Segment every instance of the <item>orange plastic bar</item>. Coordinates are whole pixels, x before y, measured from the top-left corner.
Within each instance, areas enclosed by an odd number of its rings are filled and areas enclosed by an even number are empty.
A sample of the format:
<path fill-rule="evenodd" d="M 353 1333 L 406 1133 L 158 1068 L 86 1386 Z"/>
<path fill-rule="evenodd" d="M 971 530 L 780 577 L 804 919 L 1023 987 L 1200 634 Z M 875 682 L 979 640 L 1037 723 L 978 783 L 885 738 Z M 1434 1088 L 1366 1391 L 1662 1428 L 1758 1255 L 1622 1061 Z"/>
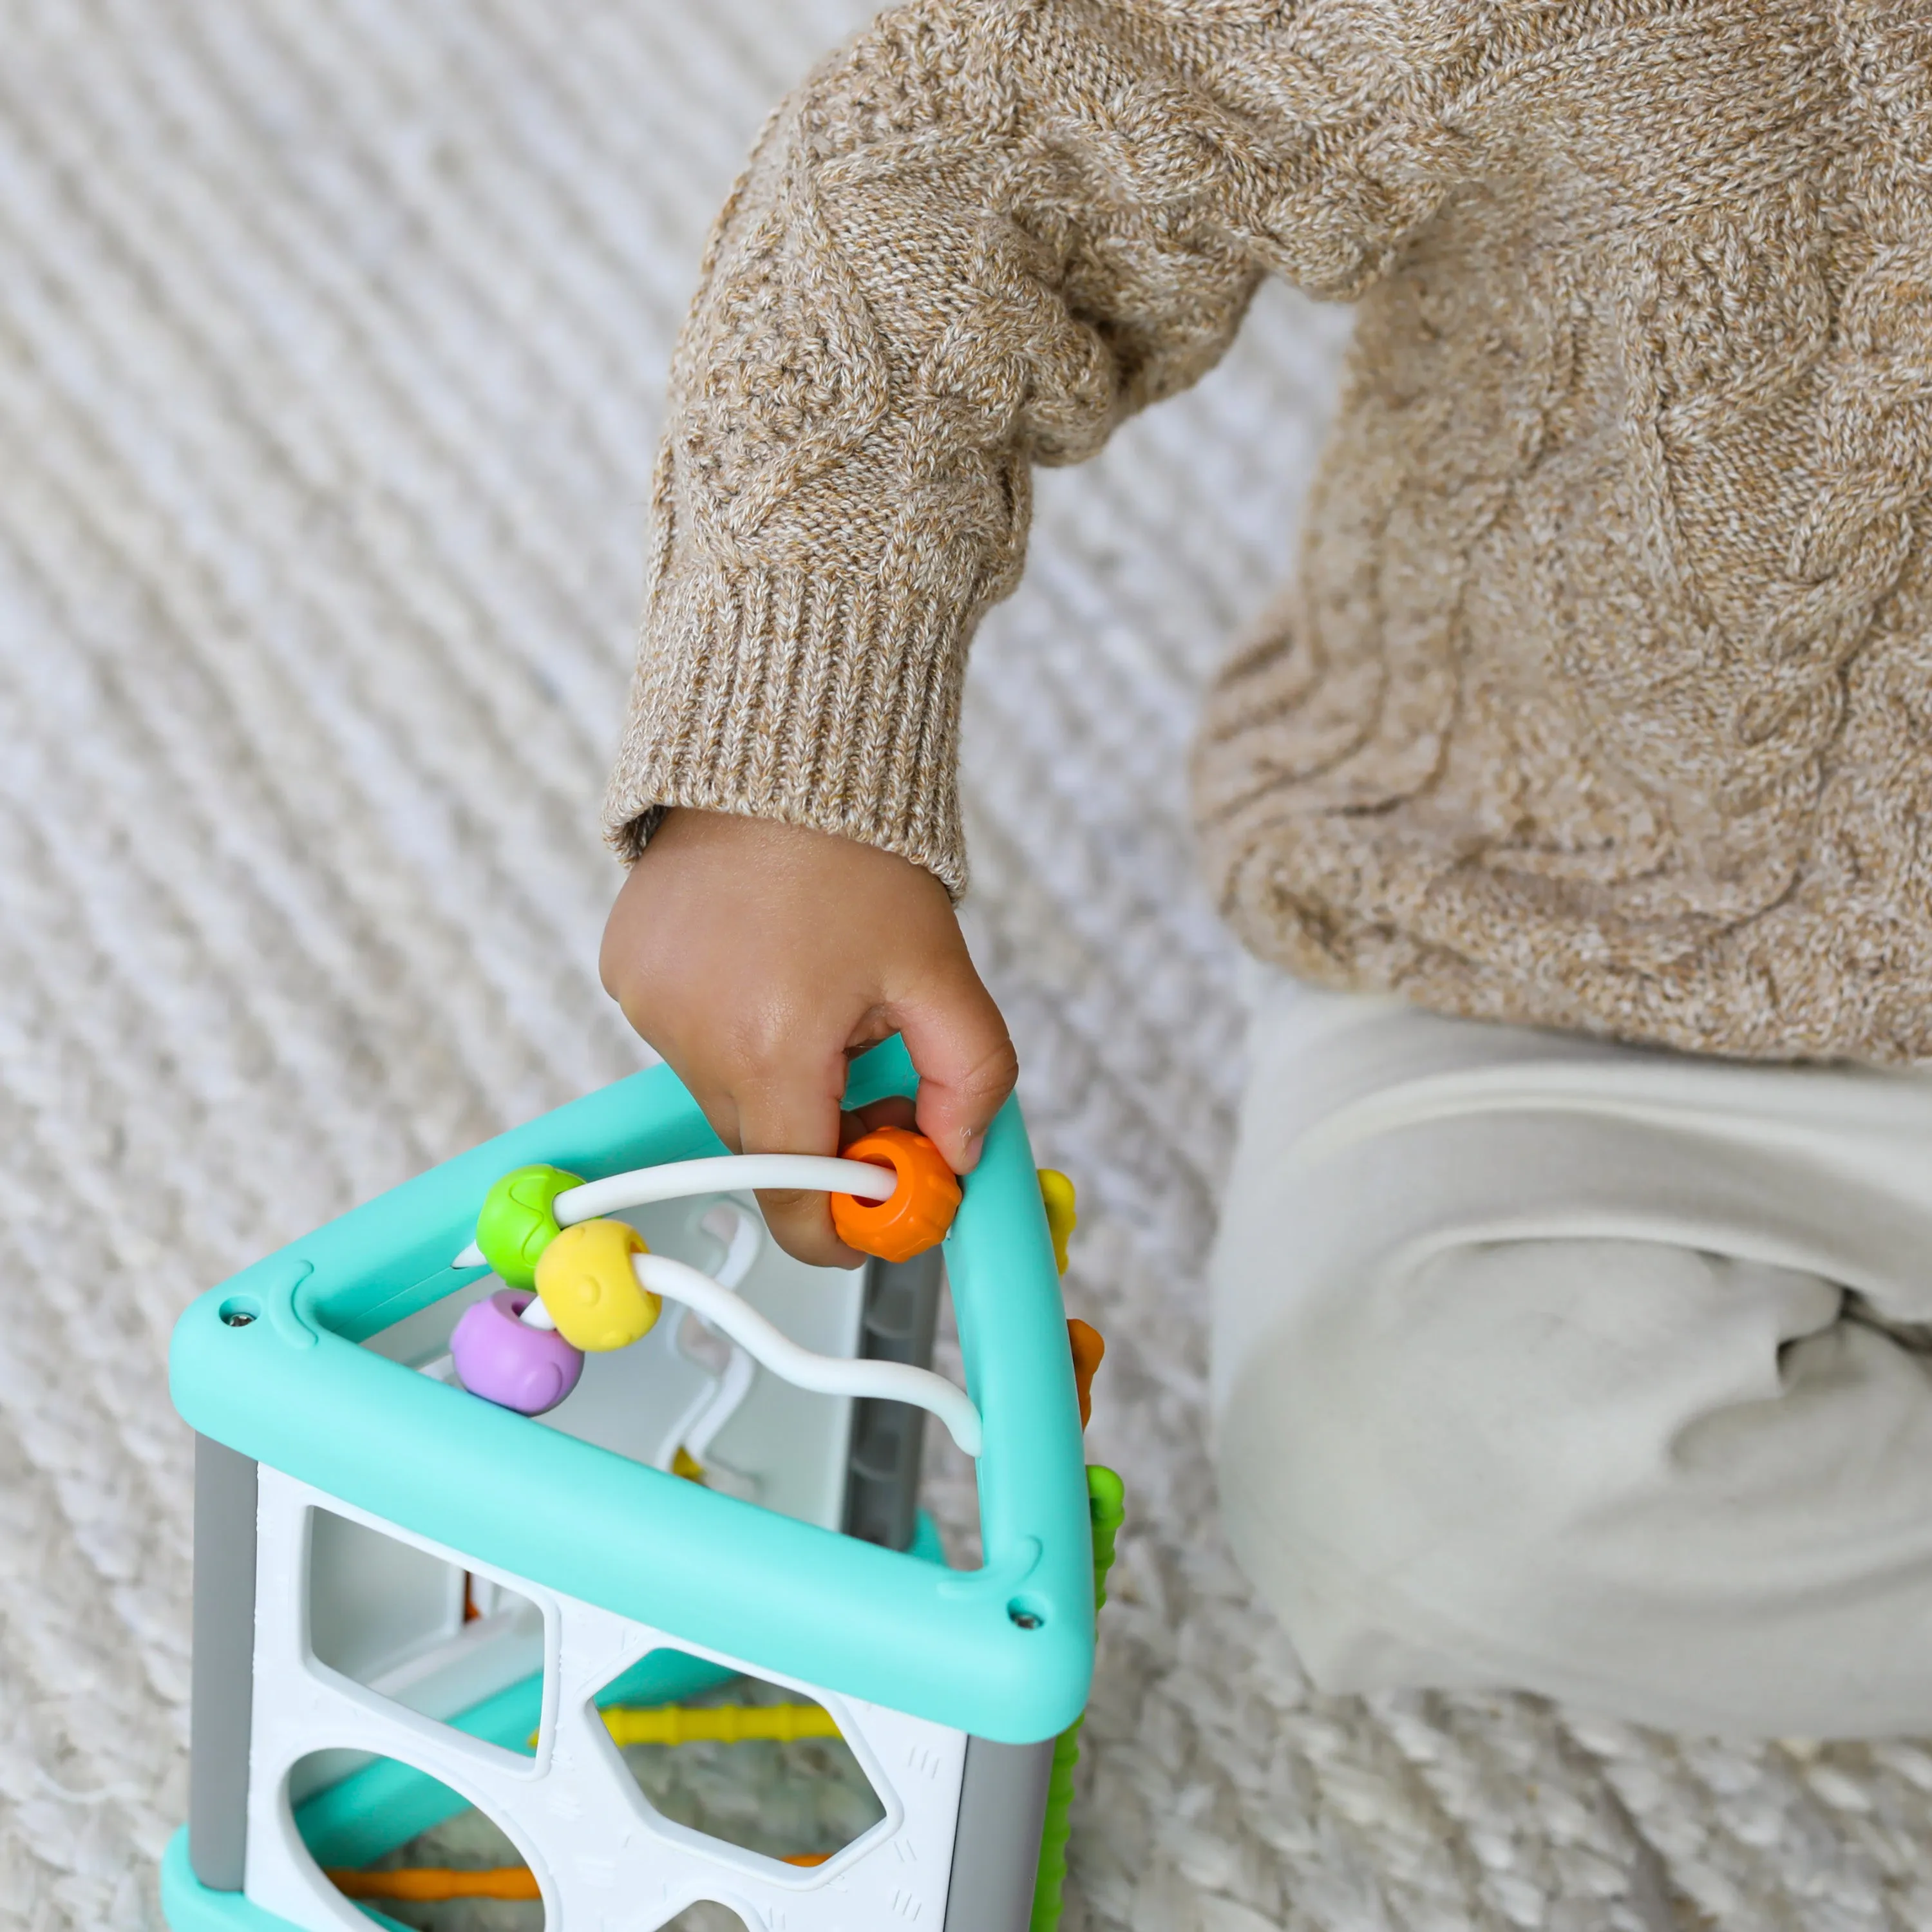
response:
<path fill-rule="evenodd" d="M 524 1866 L 466 1870 L 441 1868 L 409 1868 L 380 1871 L 332 1868 L 326 1874 L 345 1897 L 436 1903 L 466 1898 L 504 1901 L 536 1900 L 542 1897 L 534 1874 Z M 795 1867 L 813 1868 L 826 1862 L 831 1853 L 788 1855 L 781 1862 Z"/>
<path fill-rule="evenodd" d="M 526 1866 L 458 1870 L 441 1868 L 411 1868 L 376 1871 L 332 1868 L 326 1874 L 344 1894 L 350 1898 L 434 1902 L 466 1898 L 504 1900 L 538 1900 L 541 1895 L 535 1875 Z"/>

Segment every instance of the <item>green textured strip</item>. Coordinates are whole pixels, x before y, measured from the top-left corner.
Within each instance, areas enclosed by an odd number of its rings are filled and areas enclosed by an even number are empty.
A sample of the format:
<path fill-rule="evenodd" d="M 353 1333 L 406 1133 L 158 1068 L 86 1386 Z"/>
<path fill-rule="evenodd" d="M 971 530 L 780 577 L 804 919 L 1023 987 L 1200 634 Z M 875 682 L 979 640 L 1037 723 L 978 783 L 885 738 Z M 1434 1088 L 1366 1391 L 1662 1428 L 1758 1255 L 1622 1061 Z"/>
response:
<path fill-rule="evenodd" d="M 1084 1714 L 1066 1728 L 1055 1742 L 1029 1932 L 1057 1932 L 1061 1916 L 1076 1771 L 1079 1754 L 1078 1735 Z M 1096 1612 L 1106 1601 L 1106 1580 L 1114 1559 L 1117 1535 L 1124 1517 L 1124 1486 L 1117 1473 L 1102 1466 L 1089 1465 L 1087 1472 L 1092 1537 Z"/>
<path fill-rule="evenodd" d="M 1093 1540 L 1096 1610 L 1106 1602 L 1106 1580 L 1114 1559 L 1117 1535 L 1124 1519 L 1124 1486 L 1117 1473 L 1103 1466 L 1089 1465 L 1087 1473 Z"/>
<path fill-rule="evenodd" d="M 1029 1932 L 1056 1932 L 1063 1912 L 1063 1889 L 1066 1870 L 1066 1849 L 1070 1834 L 1075 1772 L 1079 1756 L 1078 1732 L 1083 1720 L 1076 1720 L 1055 1741 Z"/>

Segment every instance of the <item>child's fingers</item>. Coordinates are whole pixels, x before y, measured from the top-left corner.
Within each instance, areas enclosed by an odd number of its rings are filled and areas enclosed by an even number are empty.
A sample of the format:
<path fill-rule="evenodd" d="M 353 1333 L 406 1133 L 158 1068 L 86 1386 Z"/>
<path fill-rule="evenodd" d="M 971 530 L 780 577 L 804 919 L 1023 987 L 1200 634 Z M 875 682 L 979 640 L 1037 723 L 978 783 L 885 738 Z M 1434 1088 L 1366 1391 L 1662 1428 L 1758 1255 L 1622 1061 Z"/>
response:
<path fill-rule="evenodd" d="M 910 1130 L 917 1126 L 914 1102 L 910 1097 L 892 1094 L 843 1116 L 841 1130 L 841 1148 L 880 1127 L 890 1125 Z"/>
<path fill-rule="evenodd" d="M 836 1074 L 829 1080 L 823 1067 L 808 1061 L 766 1069 L 734 1087 L 741 1150 L 748 1154 L 778 1153 L 832 1156 L 838 1152 L 841 1140 L 839 1096 L 844 1063 L 840 1058 Z M 851 1268 L 864 1259 L 840 1240 L 832 1227 L 827 1195 L 811 1190 L 760 1190 L 758 1199 L 770 1229 L 781 1246 L 799 1259 L 817 1265 Z"/>
<path fill-rule="evenodd" d="M 956 1173 L 965 1173 L 976 1164 L 986 1130 L 1016 1084 L 1018 1064 L 1004 1018 L 978 976 L 969 967 L 950 980 L 944 990 L 895 1010 L 896 1020 L 920 1079 L 916 1122 Z"/>
<path fill-rule="evenodd" d="M 755 1196 L 771 1233 L 781 1246 L 798 1259 L 813 1265 L 850 1268 L 860 1264 L 864 1259 L 838 1238 L 832 1225 L 827 1197 L 824 1193 L 789 1190 L 761 1190 Z"/>

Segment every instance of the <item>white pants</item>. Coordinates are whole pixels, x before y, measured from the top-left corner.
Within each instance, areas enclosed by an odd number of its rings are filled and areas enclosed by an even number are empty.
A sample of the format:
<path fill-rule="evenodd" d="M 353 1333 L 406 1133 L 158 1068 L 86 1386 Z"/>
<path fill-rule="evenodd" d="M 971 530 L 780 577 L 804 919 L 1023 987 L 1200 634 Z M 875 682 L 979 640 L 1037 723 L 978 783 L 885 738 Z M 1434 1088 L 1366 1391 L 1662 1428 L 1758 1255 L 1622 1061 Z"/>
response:
<path fill-rule="evenodd" d="M 1257 1012 L 1249 1089 L 1214 1267 L 1214 1418 L 1223 1508 L 1234 1550 L 1323 1688 L 1522 1688 L 1679 1730 L 1824 1738 L 1932 1732 L 1932 1362 L 1912 1324 L 1932 1322 L 1932 1072 L 1736 1063 L 1429 1015 L 1383 997 L 1334 994 L 1271 978 Z"/>

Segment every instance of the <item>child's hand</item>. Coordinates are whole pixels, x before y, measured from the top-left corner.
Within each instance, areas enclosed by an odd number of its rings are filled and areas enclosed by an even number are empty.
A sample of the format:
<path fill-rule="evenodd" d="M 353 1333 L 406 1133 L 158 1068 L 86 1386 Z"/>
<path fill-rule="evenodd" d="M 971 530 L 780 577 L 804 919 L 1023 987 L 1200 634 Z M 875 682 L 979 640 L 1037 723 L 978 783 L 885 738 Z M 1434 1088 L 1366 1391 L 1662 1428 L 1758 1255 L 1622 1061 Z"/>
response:
<path fill-rule="evenodd" d="M 841 1102 L 851 1054 L 899 1032 L 921 1078 L 914 1120 L 957 1172 L 975 1165 L 985 1130 L 1014 1084 L 1017 1061 L 1003 1020 L 969 958 L 946 890 L 931 873 L 894 854 L 842 838 L 764 820 L 678 810 L 662 824 L 620 892 L 602 942 L 601 976 L 634 1029 L 672 1065 L 728 1146 L 746 1153 L 836 1154 L 842 1142 Z M 808 1262 L 850 1266 L 862 1259 L 836 1238 L 824 1194 L 765 1192 L 759 1199 L 780 1244 Z M 890 1105 L 866 1113 L 868 1126 L 913 1111 Z"/>

